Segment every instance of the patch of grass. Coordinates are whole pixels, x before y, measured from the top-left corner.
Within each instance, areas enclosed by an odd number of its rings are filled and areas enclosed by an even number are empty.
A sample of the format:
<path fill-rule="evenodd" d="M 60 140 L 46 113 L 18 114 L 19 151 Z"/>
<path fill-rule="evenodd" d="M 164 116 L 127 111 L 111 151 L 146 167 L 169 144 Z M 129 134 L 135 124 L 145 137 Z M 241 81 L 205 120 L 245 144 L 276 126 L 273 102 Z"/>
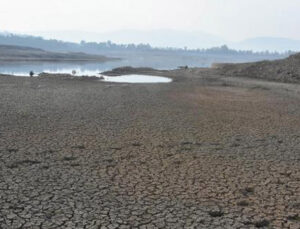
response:
<path fill-rule="evenodd" d="M 66 156 L 62 159 L 65 161 L 73 161 L 77 159 L 77 157 L 70 156 Z"/>
<path fill-rule="evenodd" d="M 225 213 L 220 210 L 215 210 L 217 211 L 211 211 L 207 213 L 212 217 L 222 217 L 224 214 Z"/>
<path fill-rule="evenodd" d="M 286 218 L 289 220 L 296 221 L 300 221 L 300 216 L 297 214 L 293 214 L 295 215 L 290 215 Z"/>
<path fill-rule="evenodd" d="M 244 221 L 243 224 L 246 225 L 252 225 L 254 224 L 250 221 Z"/>
<path fill-rule="evenodd" d="M 254 188 L 252 187 L 247 187 L 246 186 L 245 191 L 249 193 L 253 193 L 254 192 Z"/>
<path fill-rule="evenodd" d="M 238 147 L 241 145 L 237 143 L 234 143 L 229 146 L 234 148 L 237 147 Z"/>
<path fill-rule="evenodd" d="M 41 153 L 45 154 L 52 154 L 56 151 L 52 150 L 46 150 Z"/>
<path fill-rule="evenodd" d="M 258 86 L 254 86 L 249 89 L 256 90 L 254 89 L 263 90 L 269 90 L 271 89 L 263 86 L 257 85 Z"/>
<path fill-rule="evenodd" d="M 137 142 L 133 143 L 132 142 L 132 146 L 139 147 L 141 146 L 141 144 Z"/>
<path fill-rule="evenodd" d="M 10 148 L 6 150 L 9 152 L 12 153 L 18 152 L 18 149 L 12 148 Z"/>
<path fill-rule="evenodd" d="M 300 202 L 298 203 L 294 203 L 292 206 L 293 208 L 300 209 Z"/>
<path fill-rule="evenodd" d="M 42 165 L 42 169 L 47 170 L 50 168 L 48 165 L 44 165 L 43 167 Z"/>
<path fill-rule="evenodd" d="M 241 190 L 241 192 L 245 195 L 253 194 L 255 190 L 253 187 L 247 187 Z"/>
<path fill-rule="evenodd" d="M 18 165 L 14 163 L 7 165 L 7 168 L 12 169 L 14 169 L 18 167 Z"/>
<path fill-rule="evenodd" d="M 42 162 L 35 160 L 25 160 L 17 162 L 20 164 L 30 164 L 31 165 L 35 164 L 39 164 Z"/>
<path fill-rule="evenodd" d="M 258 228 L 266 227 L 269 226 L 270 222 L 269 221 L 264 219 L 265 220 L 262 220 L 254 222 L 254 226 Z"/>
<path fill-rule="evenodd" d="M 279 174 L 287 177 L 289 177 L 293 174 L 292 173 L 291 171 L 284 171 L 286 172 L 282 172 Z"/>
<path fill-rule="evenodd" d="M 239 206 L 243 206 L 244 207 L 249 206 L 249 202 L 245 200 L 241 201 L 236 204 Z"/>
<path fill-rule="evenodd" d="M 110 149 L 115 150 L 121 150 L 123 148 L 116 146 L 112 147 L 110 147 Z"/>
<path fill-rule="evenodd" d="M 180 143 L 182 144 L 180 145 L 192 145 L 194 143 L 189 141 L 185 141 Z"/>
<path fill-rule="evenodd" d="M 104 162 L 111 163 L 115 162 L 114 161 L 113 159 L 105 159 Z"/>
<path fill-rule="evenodd" d="M 174 155 L 172 153 L 168 153 L 167 152 L 166 157 L 172 157 Z"/>
<path fill-rule="evenodd" d="M 222 82 L 220 86 L 227 87 L 233 86 L 225 82 L 223 82 L 223 84 Z"/>
<path fill-rule="evenodd" d="M 30 114 L 29 109 L 24 109 L 20 110 L 16 112 L 17 114 L 18 115 L 22 118 L 26 118 L 30 117 Z"/>
<path fill-rule="evenodd" d="M 83 145 L 76 145 L 78 146 L 74 146 L 71 148 L 78 149 L 85 149 L 85 146 Z"/>
<path fill-rule="evenodd" d="M 33 165 L 42 163 L 40 161 L 32 160 L 23 160 L 21 161 L 17 161 L 7 166 L 8 168 L 13 169 L 23 165 Z"/>

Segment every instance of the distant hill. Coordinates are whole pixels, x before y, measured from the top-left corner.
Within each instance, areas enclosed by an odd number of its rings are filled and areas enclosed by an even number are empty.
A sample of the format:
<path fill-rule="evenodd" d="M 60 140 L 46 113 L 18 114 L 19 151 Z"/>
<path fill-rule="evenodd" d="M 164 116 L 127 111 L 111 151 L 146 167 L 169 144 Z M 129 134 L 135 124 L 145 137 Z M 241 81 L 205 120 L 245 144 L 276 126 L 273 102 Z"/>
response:
<path fill-rule="evenodd" d="M 268 51 L 274 51 L 283 52 L 291 50 L 294 51 L 300 51 L 300 41 L 286 38 L 276 37 L 260 37 L 248 39 L 238 42 L 231 42 L 215 35 L 208 34 L 200 31 L 190 31 L 170 30 L 162 29 L 160 30 L 123 30 L 112 32 L 99 33 L 95 32 L 69 31 L 45 31 L 35 32 L 38 34 L 49 39 L 54 38 L 54 33 L 56 39 L 57 39 L 75 42 L 79 42 L 83 40 L 91 42 L 102 42 L 110 40 L 115 43 L 122 44 L 141 44 L 139 43 L 149 44 L 153 47 L 169 47 L 182 48 L 187 47 L 190 49 L 206 49 L 219 46 L 226 44 L 232 48 L 239 50 Z"/>
<path fill-rule="evenodd" d="M 233 76 L 253 78 L 291 83 L 300 83 L 300 52 L 285 59 L 272 61 L 264 61 L 251 63 L 235 64 L 215 64 L 214 66 L 220 74 L 228 76 Z"/>
<path fill-rule="evenodd" d="M 0 61 L 97 61 L 102 62 L 112 60 L 114 59 L 106 57 L 105 56 L 93 55 L 82 53 L 76 53 L 72 52 L 68 53 L 64 53 L 44 51 L 45 50 L 35 48 L 20 46 L 4 45 L 0 45 Z"/>
<path fill-rule="evenodd" d="M 267 50 L 272 51 L 277 51 L 282 52 L 290 50 L 295 51 L 300 51 L 300 40 L 295 40 L 286 38 L 268 37 L 257 37 L 259 38 L 254 38 L 245 40 L 240 42 L 230 44 L 230 46 L 236 49 L 246 50 L 263 51 Z"/>
<path fill-rule="evenodd" d="M 152 55 L 159 55 L 164 54 L 173 55 L 206 56 L 210 55 L 219 56 L 243 56 L 254 57 L 254 59 L 260 58 L 270 59 L 281 58 L 291 53 L 285 53 L 282 55 L 278 53 L 260 52 L 246 51 L 230 49 L 225 45 L 216 46 L 209 48 L 196 49 L 180 48 L 169 47 L 159 48 L 151 46 L 148 44 L 117 44 L 110 41 L 104 42 L 89 42 L 83 41 L 79 43 L 62 41 L 53 39 L 45 39 L 41 37 L 4 33 L 6 34 L 0 34 L 0 45 L 13 45 L 31 47 L 53 52 L 82 52 L 91 54 L 115 56 L 119 57 L 120 55 L 129 56 L 136 55 L 137 52 Z M 157 33 L 157 39 L 164 37 L 159 33 Z M 201 40 L 198 40 L 199 44 L 202 45 Z M 195 44 L 197 41 L 196 36 L 194 40 Z M 186 37 L 182 37 L 183 41 Z M 168 36 L 163 39 L 168 39 Z M 175 35 L 174 31 L 173 35 Z"/>
<path fill-rule="evenodd" d="M 0 45 L 11 45 L 29 47 L 37 48 L 42 49 L 47 51 L 62 52 L 78 52 L 78 44 L 70 42 L 63 42 L 56 40 L 46 40 L 41 37 L 22 35 L 7 33 L 0 33 Z"/>
<path fill-rule="evenodd" d="M 56 39 L 71 41 L 75 42 L 79 42 L 83 40 L 91 42 L 105 42 L 109 40 L 115 43 L 122 44 L 138 44 L 142 43 L 145 44 L 149 44 L 153 47 L 168 47 L 181 48 L 188 47 L 189 49 L 208 48 L 222 45 L 228 42 L 217 36 L 209 34 L 199 31 L 195 31 L 191 32 L 187 31 L 173 30 L 161 29 L 159 30 L 122 30 L 118 31 L 101 33 L 93 32 L 71 31 L 50 31 L 52 32 L 44 31 L 38 32 L 38 34 L 49 39 L 54 38 L 53 35 L 54 33 Z"/>

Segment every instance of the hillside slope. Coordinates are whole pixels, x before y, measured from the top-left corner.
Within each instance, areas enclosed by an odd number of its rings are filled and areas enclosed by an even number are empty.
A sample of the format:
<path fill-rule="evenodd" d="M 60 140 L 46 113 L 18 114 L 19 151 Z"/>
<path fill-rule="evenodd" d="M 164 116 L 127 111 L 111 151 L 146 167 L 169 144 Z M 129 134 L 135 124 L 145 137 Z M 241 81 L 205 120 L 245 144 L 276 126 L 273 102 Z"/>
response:
<path fill-rule="evenodd" d="M 251 63 L 235 64 L 214 64 L 213 67 L 217 70 L 219 74 L 229 76 L 234 76 L 254 78 L 270 80 L 283 82 L 294 83 L 300 83 L 300 52 L 285 59 L 272 61 L 264 61 Z"/>
<path fill-rule="evenodd" d="M 0 61 L 100 61 L 100 62 L 112 60 L 114 59 L 103 56 L 97 55 L 92 55 L 84 53 L 76 53 L 72 52 L 68 53 L 50 52 L 40 49 L 20 46 L 2 45 L 0 45 Z"/>

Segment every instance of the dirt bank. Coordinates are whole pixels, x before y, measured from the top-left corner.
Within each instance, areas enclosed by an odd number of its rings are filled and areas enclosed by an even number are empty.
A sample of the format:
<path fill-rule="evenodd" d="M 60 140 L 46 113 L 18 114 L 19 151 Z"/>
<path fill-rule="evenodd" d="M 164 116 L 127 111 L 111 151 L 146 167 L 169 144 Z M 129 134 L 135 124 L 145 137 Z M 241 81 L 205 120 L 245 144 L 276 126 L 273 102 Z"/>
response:
<path fill-rule="evenodd" d="M 217 70 L 218 74 L 229 76 L 245 77 L 252 78 L 275 81 L 291 83 L 300 83 L 300 55 L 299 53 L 282 60 L 268 61 L 264 61 L 251 63 L 235 64 L 213 64 L 214 68 Z"/>

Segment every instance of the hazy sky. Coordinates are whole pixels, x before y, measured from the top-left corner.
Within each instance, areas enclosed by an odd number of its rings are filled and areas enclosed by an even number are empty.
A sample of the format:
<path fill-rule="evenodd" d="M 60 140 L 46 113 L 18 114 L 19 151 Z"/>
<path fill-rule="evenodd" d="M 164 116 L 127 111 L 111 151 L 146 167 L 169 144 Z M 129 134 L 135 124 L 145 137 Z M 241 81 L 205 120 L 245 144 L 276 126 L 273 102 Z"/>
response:
<path fill-rule="evenodd" d="M 19 32 L 67 30 L 101 32 L 129 29 L 141 29 L 145 30 L 158 29 L 172 29 L 194 31 L 201 31 L 217 35 L 229 40 L 239 40 L 251 37 L 264 36 L 276 36 L 300 39 L 300 0 L 25 0 L 0 0 L 0 30 Z"/>

